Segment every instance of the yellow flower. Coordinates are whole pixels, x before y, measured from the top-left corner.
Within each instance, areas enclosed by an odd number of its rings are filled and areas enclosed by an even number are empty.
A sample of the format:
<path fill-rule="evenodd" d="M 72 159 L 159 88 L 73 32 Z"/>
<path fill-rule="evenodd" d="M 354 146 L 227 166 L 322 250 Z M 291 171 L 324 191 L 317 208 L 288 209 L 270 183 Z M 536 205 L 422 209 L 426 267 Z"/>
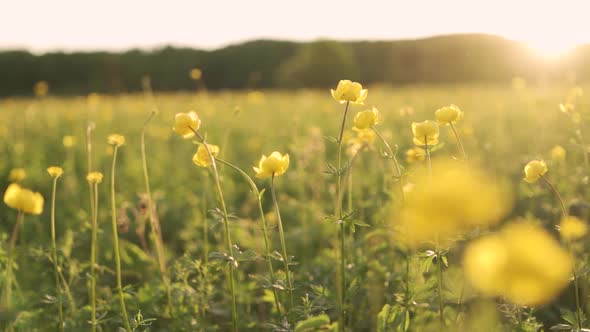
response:
<path fill-rule="evenodd" d="M 406 152 L 406 160 L 408 163 L 412 163 L 420 161 L 424 161 L 425 159 L 426 154 L 423 148 L 419 147 L 413 147 L 415 148 L 408 149 Z"/>
<path fill-rule="evenodd" d="M 567 152 L 566 151 L 562 146 L 558 145 L 556 145 L 550 150 L 551 159 L 555 161 L 561 161 L 565 160 Z"/>
<path fill-rule="evenodd" d="M 49 90 L 49 86 L 47 82 L 45 81 L 40 81 L 36 83 L 35 84 L 33 89 L 36 96 L 41 97 L 46 96 Z"/>
<path fill-rule="evenodd" d="M 270 154 L 267 158 L 264 154 L 260 159 L 258 167 L 252 167 L 256 173 L 256 177 L 261 178 L 267 178 L 273 176 L 279 176 L 285 173 L 289 166 L 289 154 L 282 155 L 279 152 L 275 151 Z"/>
<path fill-rule="evenodd" d="M 112 134 L 107 137 L 108 144 L 113 145 L 119 147 L 125 144 L 125 137 L 122 135 L 116 134 Z"/>
<path fill-rule="evenodd" d="M 198 148 L 192 159 L 195 164 L 202 167 L 207 167 L 211 166 L 212 162 L 209 156 L 206 148 L 202 143 Z M 219 153 L 220 149 L 217 145 L 207 144 L 211 153 L 213 157 L 217 157 Z"/>
<path fill-rule="evenodd" d="M 572 263 L 568 254 L 550 234 L 542 228 L 529 222 L 517 222 L 506 226 L 498 233 L 483 237 L 469 244 L 465 251 L 464 260 L 464 267 L 466 279 L 477 289 L 487 296 L 503 296 L 513 303 L 526 306 L 534 306 L 548 303 L 558 295 L 568 284 L 572 267 Z"/>
<path fill-rule="evenodd" d="M 438 144 L 439 132 L 439 127 L 437 123 L 431 120 L 427 120 L 422 122 L 413 122 L 412 125 L 413 140 L 414 144 L 419 146 L 423 146 L 427 144 L 431 146 Z"/>
<path fill-rule="evenodd" d="M 511 207 L 511 201 L 505 190 L 497 185 L 495 180 L 474 165 L 469 166 L 453 160 L 433 160 L 432 175 L 424 168 L 420 168 L 414 173 L 412 190 L 406 196 L 405 203 L 401 211 L 401 217 L 399 227 L 400 240 L 410 245 L 418 246 L 424 243 L 434 243 L 445 244 L 465 232 L 481 226 L 489 226 L 498 223 Z"/>
<path fill-rule="evenodd" d="M 567 241 L 573 241 L 579 239 L 583 237 L 587 234 L 588 228 L 587 223 L 578 218 L 573 216 L 565 216 L 561 221 L 559 226 L 559 230 L 561 238 Z"/>
<path fill-rule="evenodd" d="M 50 176 L 55 178 L 60 177 L 63 173 L 63 169 L 60 167 L 56 166 L 52 166 L 48 168 L 47 167 L 47 172 L 48 172 Z"/>
<path fill-rule="evenodd" d="M 463 113 L 456 105 L 452 104 L 453 105 L 442 107 L 435 111 L 435 117 L 440 125 L 449 125 L 461 119 L 463 115 Z"/>
<path fill-rule="evenodd" d="M 573 103 L 567 102 L 565 103 L 560 103 L 559 106 L 560 111 L 567 114 L 571 114 L 575 109 L 575 105 Z"/>
<path fill-rule="evenodd" d="M 184 138 L 187 139 L 192 137 L 196 134 L 193 132 L 198 130 L 201 124 L 201 121 L 197 115 L 194 111 L 191 111 L 187 113 L 177 113 L 175 116 L 175 124 L 173 130 Z"/>
<path fill-rule="evenodd" d="M 103 178 L 103 174 L 100 172 L 89 172 L 86 178 L 89 183 L 94 184 L 96 183 L 97 184 L 102 182 Z"/>
<path fill-rule="evenodd" d="M 353 82 L 349 80 L 341 80 L 338 84 L 336 90 L 331 89 L 331 94 L 335 100 L 341 103 L 349 102 L 358 104 L 362 104 L 366 98 L 368 93 L 367 89 L 363 89 L 361 83 Z"/>
<path fill-rule="evenodd" d="M 71 147 L 75 146 L 76 142 L 75 136 L 67 135 L 63 137 L 62 142 L 63 146 L 67 148 L 71 148 Z"/>
<path fill-rule="evenodd" d="M 22 168 L 15 168 L 11 170 L 9 174 L 9 181 L 14 182 L 19 182 L 23 181 L 26 177 L 26 171 Z"/>
<path fill-rule="evenodd" d="M 529 183 L 534 183 L 545 174 L 548 170 L 546 163 L 542 160 L 532 160 L 525 166 L 524 171 L 525 175 L 524 180 Z"/>
<path fill-rule="evenodd" d="M 527 84 L 525 79 L 521 77 L 513 77 L 512 82 L 512 87 L 513 89 L 518 91 L 526 89 L 526 86 Z"/>
<path fill-rule="evenodd" d="M 198 68 L 195 68 L 190 71 L 190 75 L 191 79 L 196 80 L 197 80 L 201 79 L 202 75 L 202 71 Z"/>
<path fill-rule="evenodd" d="M 354 118 L 354 128 L 361 130 L 368 129 L 377 124 L 379 124 L 380 120 L 380 116 L 379 112 L 377 108 L 374 107 L 370 110 L 362 111 L 356 114 Z"/>
<path fill-rule="evenodd" d="M 22 212 L 30 214 L 37 215 L 41 214 L 43 210 L 44 198 L 40 193 L 34 192 L 28 189 L 23 188 L 17 184 L 13 183 L 8 186 L 4 195 L 4 203 L 11 208 L 15 209 Z"/>

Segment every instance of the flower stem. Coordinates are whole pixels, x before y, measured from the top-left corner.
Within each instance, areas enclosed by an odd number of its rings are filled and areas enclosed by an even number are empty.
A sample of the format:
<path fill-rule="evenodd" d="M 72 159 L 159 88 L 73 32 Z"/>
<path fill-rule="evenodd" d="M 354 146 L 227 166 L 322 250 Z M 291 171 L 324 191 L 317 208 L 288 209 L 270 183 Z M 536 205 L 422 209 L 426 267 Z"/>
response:
<path fill-rule="evenodd" d="M 428 168 L 428 173 L 431 178 L 432 176 L 432 164 L 430 151 L 428 148 L 428 143 L 427 136 L 425 136 L 424 139 L 424 147 L 426 155 L 427 164 Z"/>
<path fill-rule="evenodd" d="M 93 332 L 95 332 L 97 323 L 96 318 L 96 283 L 97 247 L 98 243 L 97 239 L 98 227 L 97 221 L 98 201 L 98 185 L 96 182 L 93 187 L 90 183 L 91 190 L 90 195 L 91 193 L 92 220 L 91 251 L 90 291 L 91 311 L 92 315 L 91 322 L 91 328 Z"/>
<path fill-rule="evenodd" d="M 462 141 L 453 123 L 451 121 L 450 126 L 460 146 L 461 151 L 463 155 L 463 160 L 467 160 L 467 155 L 464 148 Z"/>
<path fill-rule="evenodd" d="M 118 291 L 122 317 L 124 322 L 125 328 L 127 332 L 132 332 L 125 304 L 122 284 L 120 252 L 118 236 L 118 229 L 116 217 L 115 187 L 115 169 L 118 150 L 118 146 L 115 144 L 113 154 L 113 160 L 111 170 L 111 201 L 112 229 L 113 235 L 116 270 L 117 287 Z"/>
<path fill-rule="evenodd" d="M 17 217 L 16 222 L 13 228 L 12 234 L 9 240 L 7 258 L 7 265 L 5 279 L 5 286 L 2 303 L 4 308 L 11 308 L 12 290 L 13 266 L 14 256 L 14 252 L 19 231 L 21 223 L 23 222 L 24 216 L 24 212 L 19 211 Z"/>
<path fill-rule="evenodd" d="M 569 248 L 569 251 L 573 265 L 572 270 L 573 275 L 574 293 L 575 300 L 576 306 L 576 319 L 578 327 L 577 327 L 580 331 L 582 328 L 582 310 L 580 302 L 580 293 L 578 283 L 578 278 L 576 270 L 575 261 L 574 255 L 573 254 L 571 248 Z"/>
<path fill-rule="evenodd" d="M 283 260 L 284 267 L 287 281 L 287 285 L 289 289 L 290 303 L 290 308 L 294 307 L 293 306 L 293 287 L 290 274 L 289 267 L 289 257 L 287 253 L 286 243 L 284 235 L 284 231 L 281 217 L 275 190 L 275 177 L 274 172 L 271 178 L 271 194 L 275 211 L 277 215 L 277 220 L 279 231 L 279 236 L 281 245 Z"/>
<path fill-rule="evenodd" d="M 56 191 L 58 177 L 57 176 L 53 178 L 52 196 L 51 207 L 51 229 L 52 251 L 52 258 L 54 266 L 54 274 L 56 286 L 56 290 L 58 307 L 59 330 L 63 332 L 65 329 L 65 325 L 63 313 L 63 308 L 60 282 L 59 275 L 58 259 L 57 254 L 56 238 L 55 215 Z"/>
<path fill-rule="evenodd" d="M 394 176 L 397 180 L 398 184 L 398 188 L 401 201 L 403 204 L 404 198 L 403 185 L 401 168 L 397 160 L 396 155 L 398 153 L 394 153 L 392 149 L 381 133 L 373 126 L 371 128 L 384 144 L 388 154 L 389 158 L 392 160 L 394 168 Z"/>
<path fill-rule="evenodd" d="M 278 292 L 275 286 L 276 280 L 272 264 L 270 243 L 268 235 L 268 229 L 267 224 L 262 206 L 261 196 L 259 190 L 254 182 L 248 174 L 238 167 L 222 159 L 216 158 L 217 161 L 235 170 L 243 176 L 249 184 L 253 193 L 256 197 L 258 204 L 258 208 L 262 224 L 264 242 L 266 254 L 266 258 L 272 285 L 271 286 L 273 293 L 276 309 L 280 317 L 282 315 L 281 308 L 278 295 Z"/>
<path fill-rule="evenodd" d="M 443 311 L 443 297 L 442 290 L 443 286 L 442 261 L 442 255 L 440 250 L 437 250 L 436 255 L 437 255 L 438 273 L 438 290 L 439 312 L 439 318 L 441 330 L 443 328 L 445 324 L 444 320 Z"/>
<path fill-rule="evenodd" d="M 543 175 L 541 177 L 547 185 L 548 185 L 555 195 L 559 202 L 562 210 L 562 217 L 566 217 L 568 215 L 566 207 L 562 198 L 560 194 L 554 185 Z"/>

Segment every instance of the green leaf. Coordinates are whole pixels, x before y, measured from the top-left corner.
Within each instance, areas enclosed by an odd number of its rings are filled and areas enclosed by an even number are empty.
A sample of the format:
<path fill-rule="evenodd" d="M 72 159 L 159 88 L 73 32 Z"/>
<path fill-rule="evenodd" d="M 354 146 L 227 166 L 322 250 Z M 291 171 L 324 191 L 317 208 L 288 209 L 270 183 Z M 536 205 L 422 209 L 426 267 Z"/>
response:
<path fill-rule="evenodd" d="M 297 323 L 294 330 L 296 332 L 309 332 L 316 331 L 322 328 L 326 325 L 330 324 L 330 319 L 326 314 L 322 314 L 322 315 L 311 317 Z"/>

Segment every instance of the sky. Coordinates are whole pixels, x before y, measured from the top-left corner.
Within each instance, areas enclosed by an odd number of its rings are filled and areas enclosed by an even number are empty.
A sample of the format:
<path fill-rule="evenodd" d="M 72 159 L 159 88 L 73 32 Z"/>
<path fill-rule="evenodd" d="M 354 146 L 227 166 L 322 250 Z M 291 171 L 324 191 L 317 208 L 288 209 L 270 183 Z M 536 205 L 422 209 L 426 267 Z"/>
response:
<path fill-rule="evenodd" d="M 378 40 L 411 39 L 455 33 L 483 33 L 494 34 L 525 42 L 541 52 L 559 54 L 579 44 L 590 43 L 590 1 L 586 0 L 510 0 L 481 1 L 477 0 L 363 0 L 353 1 L 299 0 L 295 1 L 271 0 L 195 0 L 191 1 L 171 0 L 162 1 L 112 0 L 91 1 L 79 0 L 5 0 L 0 6 L 0 49 L 27 49 L 37 53 L 58 50 L 72 51 L 81 50 L 124 50 L 137 47 L 146 49 L 168 45 L 172 45 L 211 49 L 248 40 L 264 38 L 304 41 L 326 38 L 342 40 Z"/>

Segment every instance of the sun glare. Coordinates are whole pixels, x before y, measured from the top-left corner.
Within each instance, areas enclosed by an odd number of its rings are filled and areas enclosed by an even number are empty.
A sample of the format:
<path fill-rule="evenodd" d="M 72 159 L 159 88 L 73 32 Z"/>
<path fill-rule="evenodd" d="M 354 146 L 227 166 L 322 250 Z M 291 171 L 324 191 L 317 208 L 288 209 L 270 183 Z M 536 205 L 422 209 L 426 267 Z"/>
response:
<path fill-rule="evenodd" d="M 568 41 L 549 38 L 526 42 L 527 46 L 540 56 L 547 59 L 557 59 L 562 58 L 567 55 L 575 48 L 576 44 Z"/>

